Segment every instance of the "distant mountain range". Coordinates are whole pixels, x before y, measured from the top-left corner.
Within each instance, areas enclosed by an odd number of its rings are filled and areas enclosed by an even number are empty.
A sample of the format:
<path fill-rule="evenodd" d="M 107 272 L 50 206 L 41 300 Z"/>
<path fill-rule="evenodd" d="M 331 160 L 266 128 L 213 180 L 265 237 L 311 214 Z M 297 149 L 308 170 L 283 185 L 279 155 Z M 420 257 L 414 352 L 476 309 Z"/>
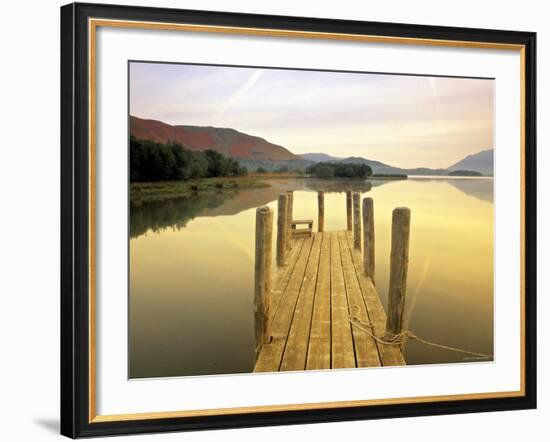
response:
<path fill-rule="evenodd" d="M 475 171 L 479 172 L 484 175 L 493 175 L 493 148 L 476 154 L 470 155 L 446 169 L 440 168 L 435 169 L 431 168 L 402 168 L 396 167 L 374 160 L 370 160 L 360 157 L 336 157 L 322 153 L 309 153 L 300 155 L 303 159 L 314 162 L 332 162 L 355 163 L 368 164 L 372 169 L 374 174 L 396 174 L 419 175 L 448 175 L 450 171 L 462 170 Z"/>
<path fill-rule="evenodd" d="M 474 154 L 468 156 L 456 163 L 447 168 L 452 171 L 457 170 L 471 170 L 479 172 L 485 175 L 493 175 L 494 171 L 494 150 L 490 149 Z"/>
<path fill-rule="evenodd" d="M 306 153 L 306 154 L 299 155 L 304 159 L 315 163 L 320 162 L 335 162 L 340 161 L 344 158 L 335 157 L 327 154 L 321 153 Z"/>
<path fill-rule="evenodd" d="M 449 171 L 462 170 L 476 171 L 486 175 L 493 175 L 493 150 L 487 150 L 468 156 L 446 169 L 418 168 L 399 168 L 381 162 L 360 157 L 336 157 L 322 153 L 311 153 L 296 155 L 284 147 L 270 142 L 260 137 L 254 136 L 229 128 L 221 128 L 206 126 L 172 125 L 156 120 L 139 118 L 134 116 L 130 116 L 130 134 L 140 139 L 151 140 L 163 143 L 170 141 L 178 141 L 191 150 L 213 150 L 223 153 L 236 159 L 250 170 L 256 170 L 259 166 L 271 171 L 284 167 L 290 170 L 304 169 L 317 162 L 343 162 L 369 165 L 375 174 L 437 175 L 448 175 Z"/>

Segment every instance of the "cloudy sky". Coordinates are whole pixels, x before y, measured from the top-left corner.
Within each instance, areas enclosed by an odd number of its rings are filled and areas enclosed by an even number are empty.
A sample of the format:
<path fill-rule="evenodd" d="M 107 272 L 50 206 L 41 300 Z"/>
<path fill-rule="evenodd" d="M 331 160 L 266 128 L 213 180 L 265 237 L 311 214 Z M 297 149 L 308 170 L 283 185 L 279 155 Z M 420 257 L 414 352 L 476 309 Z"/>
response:
<path fill-rule="evenodd" d="M 296 154 L 318 152 L 339 156 L 360 156 L 402 167 L 447 167 L 467 155 L 493 147 L 493 112 L 494 80 L 485 80 L 288 70 L 144 63 L 130 63 L 130 113 L 141 118 L 157 119 L 173 125 L 192 125 L 230 127 L 284 146 Z"/>

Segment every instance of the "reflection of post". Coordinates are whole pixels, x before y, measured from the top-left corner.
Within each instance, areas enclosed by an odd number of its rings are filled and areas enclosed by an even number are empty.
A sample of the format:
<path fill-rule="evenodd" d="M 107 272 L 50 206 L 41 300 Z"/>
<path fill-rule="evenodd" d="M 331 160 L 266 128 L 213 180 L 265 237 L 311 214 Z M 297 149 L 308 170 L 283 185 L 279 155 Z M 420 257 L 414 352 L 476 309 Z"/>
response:
<path fill-rule="evenodd" d="M 364 271 L 366 276 L 371 278 L 374 285 L 375 267 L 375 243 L 374 220 L 373 198 L 364 198 L 363 201 L 362 211 L 363 223 L 363 257 Z"/>
<path fill-rule="evenodd" d="M 256 344 L 256 353 L 258 354 L 263 344 L 270 341 L 269 319 L 270 301 L 270 296 L 272 281 L 271 271 L 272 265 L 271 259 L 272 253 L 272 237 L 273 213 L 269 207 L 263 206 L 256 209 L 255 268 L 255 322 Z"/>
<path fill-rule="evenodd" d="M 361 226 L 360 211 L 360 197 L 359 193 L 355 192 L 354 191 L 352 200 L 353 202 L 353 228 L 354 248 L 361 250 L 361 229 L 360 224 Z"/>
<path fill-rule="evenodd" d="M 397 335 L 403 331 L 403 322 L 406 293 L 407 277 L 409 254 L 410 219 L 411 213 L 409 208 L 402 207 L 394 209 L 392 216 L 392 226 L 389 287 L 388 296 L 388 314 L 386 328 L 386 337 L 390 338 Z"/>
<path fill-rule="evenodd" d="M 287 194 L 280 194 L 278 200 L 278 204 L 277 235 L 277 265 L 281 266 L 285 264 L 285 259 L 287 246 L 286 245 L 288 238 L 287 228 L 288 226 L 287 218 L 288 212 L 288 198 Z"/>
<path fill-rule="evenodd" d="M 346 207 L 347 225 L 347 229 L 348 231 L 352 231 L 352 192 L 347 190 L 346 195 Z"/>
<path fill-rule="evenodd" d="M 324 231 L 324 213 L 325 209 L 324 200 L 324 192 L 319 190 L 318 195 L 318 229 L 319 233 Z"/>
<path fill-rule="evenodd" d="M 292 246 L 291 244 L 292 234 L 293 209 L 293 191 L 287 191 L 288 198 L 287 207 L 288 212 L 287 217 L 287 237 L 288 237 L 286 246 L 287 250 L 290 250 Z"/>

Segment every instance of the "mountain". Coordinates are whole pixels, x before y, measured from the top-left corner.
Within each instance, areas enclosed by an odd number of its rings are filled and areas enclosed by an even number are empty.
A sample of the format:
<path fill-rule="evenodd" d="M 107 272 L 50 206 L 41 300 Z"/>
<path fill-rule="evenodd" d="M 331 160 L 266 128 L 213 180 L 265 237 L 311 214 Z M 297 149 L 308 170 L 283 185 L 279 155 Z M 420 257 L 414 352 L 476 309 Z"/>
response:
<path fill-rule="evenodd" d="M 342 159 L 342 158 L 332 156 L 327 154 L 321 153 L 305 153 L 307 154 L 302 154 L 299 156 L 305 160 L 306 160 L 314 162 L 325 162 L 338 161 Z"/>
<path fill-rule="evenodd" d="M 493 175 L 493 150 L 487 150 L 468 156 L 447 169 L 418 168 L 406 169 L 392 166 L 381 162 L 360 157 L 353 157 L 341 158 L 322 153 L 308 153 L 300 155 L 295 155 L 283 146 L 273 144 L 262 138 L 237 131 L 230 128 L 221 128 L 206 126 L 172 125 L 156 120 L 139 118 L 135 116 L 130 116 L 130 134 L 138 139 L 151 140 L 163 143 L 176 140 L 191 150 L 213 150 L 223 153 L 236 159 L 250 170 L 255 170 L 259 167 L 272 171 L 285 169 L 290 170 L 304 170 L 309 166 L 318 162 L 343 162 L 369 165 L 375 174 L 439 175 L 448 175 L 451 170 L 465 170 L 476 171 L 486 175 Z"/>
<path fill-rule="evenodd" d="M 360 157 L 354 157 L 340 158 L 322 154 L 302 154 L 301 157 L 315 162 L 337 162 L 359 164 L 365 164 L 370 166 L 374 174 L 395 174 L 418 175 L 448 175 L 449 171 L 446 169 L 441 169 L 419 168 L 406 169 L 392 166 L 375 160 L 371 160 Z"/>
<path fill-rule="evenodd" d="M 171 141 L 177 141 L 192 150 L 215 150 L 237 159 L 265 161 L 301 161 L 302 159 L 285 148 L 269 142 L 262 138 L 246 134 L 230 128 L 205 127 L 201 126 L 173 126 L 160 121 L 130 116 L 130 134 L 139 139 L 148 140 L 164 143 Z"/>
<path fill-rule="evenodd" d="M 493 175 L 494 171 L 494 152 L 493 148 L 488 150 L 482 151 L 468 156 L 454 164 L 447 169 L 451 171 L 456 170 L 467 170 L 480 172 L 484 175 Z"/>

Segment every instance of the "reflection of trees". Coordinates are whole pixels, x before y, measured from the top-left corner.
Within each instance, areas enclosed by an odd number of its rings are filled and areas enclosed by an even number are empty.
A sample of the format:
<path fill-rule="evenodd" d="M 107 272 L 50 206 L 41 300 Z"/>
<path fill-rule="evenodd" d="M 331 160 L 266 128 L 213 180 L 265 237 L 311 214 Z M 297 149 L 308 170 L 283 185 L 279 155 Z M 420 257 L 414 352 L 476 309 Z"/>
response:
<path fill-rule="evenodd" d="M 149 229 L 155 232 L 168 228 L 173 228 L 180 229 L 186 226 L 189 221 L 198 216 L 198 214 L 206 209 L 212 209 L 220 206 L 228 199 L 233 198 L 236 192 L 226 192 L 212 193 L 208 192 L 190 196 L 149 201 L 139 201 L 131 200 L 130 205 L 130 237 L 134 238 L 146 233 Z"/>
<path fill-rule="evenodd" d="M 270 187 L 256 189 L 216 192 L 202 192 L 189 196 L 147 201 L 131 200 L 130 205 L 130 237 L 134 238 L 144 234 L 149 230 L 157 232 L 167 228 L 181 229 L 185 227 L 189 221 L 199 216 L 220 216 L 233 215 L 249 209 L 256 208 L 276 200 L 279 194 L 288 190 L 307 191 L 344 192 L 348 190 L 360 192 L 368 192 L 372 187 L 370 182 L 362 180 L 348 180 L 296 179 L 278 180 L 268 180 Z"/>
<path fill-rule="evenodd" d="M 202 192 L 190 196 L 148 201 L 139 201 L 131 200 L 130 205 L 130 237 L 134 238 L 144 234 L 149 230 L 156 232 L 168 228 L 180 229 L 186 226 L 189 221 L 199 216 L 213 216 L 234 215 L 246 210 L 264 205 L 276 200 L 279 194 L 287 190 L 304 191 L 344 192 L 349 190 L 359 192 L 369 192 L 373 186 L 380 186 L 392 183 L 392 180 L 369 181 L 357 180 L 346 180 L 298 179 L 280 180 L 267 180 L 272 187 L 237 191 L 211 192 Z M 488 202 L 493 202 L 493 180 L 450 179 L 445 182 L 466 194 Z"/>

